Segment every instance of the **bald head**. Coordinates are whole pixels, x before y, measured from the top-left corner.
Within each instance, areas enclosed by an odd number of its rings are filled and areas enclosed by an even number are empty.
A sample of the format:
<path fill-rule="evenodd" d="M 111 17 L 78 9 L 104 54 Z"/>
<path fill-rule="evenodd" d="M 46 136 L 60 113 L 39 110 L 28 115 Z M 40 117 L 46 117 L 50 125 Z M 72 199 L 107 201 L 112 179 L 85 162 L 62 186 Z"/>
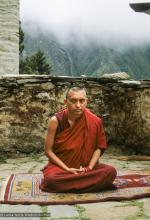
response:
<path fill-rule="evenodd" d="M 85 95 L 85 99 L 87 96 L 86 89 L 85 88 L 77 87 L 72 87 L 68 89 L 66 93 L 66 99 L 68 99 L 70 95 L 70 93 L 75 92 L 77 92 L 82 91 Z"/>

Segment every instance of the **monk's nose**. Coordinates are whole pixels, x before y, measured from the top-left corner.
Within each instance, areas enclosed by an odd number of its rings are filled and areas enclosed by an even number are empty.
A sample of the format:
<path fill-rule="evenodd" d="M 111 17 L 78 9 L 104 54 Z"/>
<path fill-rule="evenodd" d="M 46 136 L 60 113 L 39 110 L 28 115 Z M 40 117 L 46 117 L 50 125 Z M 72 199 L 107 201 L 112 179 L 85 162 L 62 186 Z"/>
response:
<path fill-rule="evenodd" d="M 81 102 L 77 101 L 76 106 L 79 107 L 80 107 L 80 103 Z"/>

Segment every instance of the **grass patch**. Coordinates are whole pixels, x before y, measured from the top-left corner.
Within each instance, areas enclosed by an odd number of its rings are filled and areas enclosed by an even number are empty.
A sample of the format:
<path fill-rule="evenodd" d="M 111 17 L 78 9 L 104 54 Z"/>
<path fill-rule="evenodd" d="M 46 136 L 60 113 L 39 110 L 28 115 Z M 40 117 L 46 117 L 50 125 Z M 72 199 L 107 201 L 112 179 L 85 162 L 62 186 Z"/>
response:
<path fill-rule="evenodd" d="M 136 200 L 131 200 L 133 201 L 125 202 L 127 204 L 121 205 L 122 207 L 131 206 L 135 206 L 139 209 L 138 210 L 134 215 L 130 215 L 124 218 L 126 219 L 123 220 L 141 220 L 139 219 L 144 220 L 150 219 L 150 216 L 145 215 L 144 212 L 144 202 Z"/>
<path fill-rule="evenodd" d="M 86 209 L 85 208 L 78 205 L 75 206 L 79 214 L 79 218 L 77 219 L 82 220 L 92 220 L 90 218 L 84 215 L 84 213 Z"/>
<path fill-rule="evenodd" d="M 7 156 L 2 154 L 0 154 L 0 163 L 7 163 L 7 162 L 6 159 L 7 161 Z"/>
<path fill-rule="evenodd" d="M 48 209 L 47 206 L 41 206 L 41 213 L 48 213 Z M 40 217 L 40 220 L 49 220 L 51 218 L 47 217 Z"/>
<path fill-rule="evenodd" d="M 35 165 L 31 167 L 28 171 L 29 174 L 32 174 L 37 165 Z"/>

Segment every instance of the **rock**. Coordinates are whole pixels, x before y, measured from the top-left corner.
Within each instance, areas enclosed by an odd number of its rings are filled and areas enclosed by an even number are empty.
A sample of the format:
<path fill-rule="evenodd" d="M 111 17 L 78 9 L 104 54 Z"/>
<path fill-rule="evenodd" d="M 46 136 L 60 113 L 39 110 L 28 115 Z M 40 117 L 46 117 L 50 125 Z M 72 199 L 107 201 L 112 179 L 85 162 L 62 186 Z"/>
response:
<path fill-rule="evenodd" d="M 119 82 L 123 83 L 121 84 L 134 85 L 141 85 L 141 82 L 140 81 L 132 80 L 119 80 Z"/>
<path fill-rule="evenodd" d="M 48 93 L 44 92 L 46 93 L 40 93 L 35 96 L 43 101 L 47 101 L 51 99 Z"/>
<path fill-rule="evenodd" d="M 51 90 L 55 88 L 55 85 L 50 82 L 46 82 L 48 83 L 43 83 L 41 84 L 41 88 L 44 90 Z"/>
<path fill-rule="evenodd" d="M 110 75 L 110 73 L 102 75 L 100 78 L 107 79 L 111 79 L 122 80 L 120 79 L 125 80 L 130 78 L 130 77 L 127 73 L 123 72 L 118 72 L 116 73 L 111 73 Z"/>

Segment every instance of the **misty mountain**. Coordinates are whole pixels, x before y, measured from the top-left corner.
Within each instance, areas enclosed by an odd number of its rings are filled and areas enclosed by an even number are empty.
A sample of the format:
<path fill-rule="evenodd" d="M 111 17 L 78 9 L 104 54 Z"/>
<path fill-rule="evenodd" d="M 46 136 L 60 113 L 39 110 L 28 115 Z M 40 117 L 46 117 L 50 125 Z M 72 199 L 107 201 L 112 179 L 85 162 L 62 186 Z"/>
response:
<path fill-rule="evenodd" d="M 52 70 L 52 74 L 58 76 L 66 75 L 69 76 L 77 76 L 84 75 L 96 77 L 103 75 L 105 73 L 123 72 L 127 72 L 132 78 L 137 79 L 146 79 L 150 78 L 150 45 L 136 46 L 132 46 L 125 48 L 120 49 L 113 47 L 102 46 L 95 42 L 91 42 L 84 44 L 75 40 L 69 41 L 69 43 L 60 43 L 54 35 L 48 33 L 44 34 L 40 31 L 35 34 L 27 32 L 25 32 L 25 39 L 24 43 L 25 47 L 24 52 L 24 56 L 29 56 L 34 53 L 39 49 L 43 50 L 48 60 L 50 60 L 53 66 Z"/>

